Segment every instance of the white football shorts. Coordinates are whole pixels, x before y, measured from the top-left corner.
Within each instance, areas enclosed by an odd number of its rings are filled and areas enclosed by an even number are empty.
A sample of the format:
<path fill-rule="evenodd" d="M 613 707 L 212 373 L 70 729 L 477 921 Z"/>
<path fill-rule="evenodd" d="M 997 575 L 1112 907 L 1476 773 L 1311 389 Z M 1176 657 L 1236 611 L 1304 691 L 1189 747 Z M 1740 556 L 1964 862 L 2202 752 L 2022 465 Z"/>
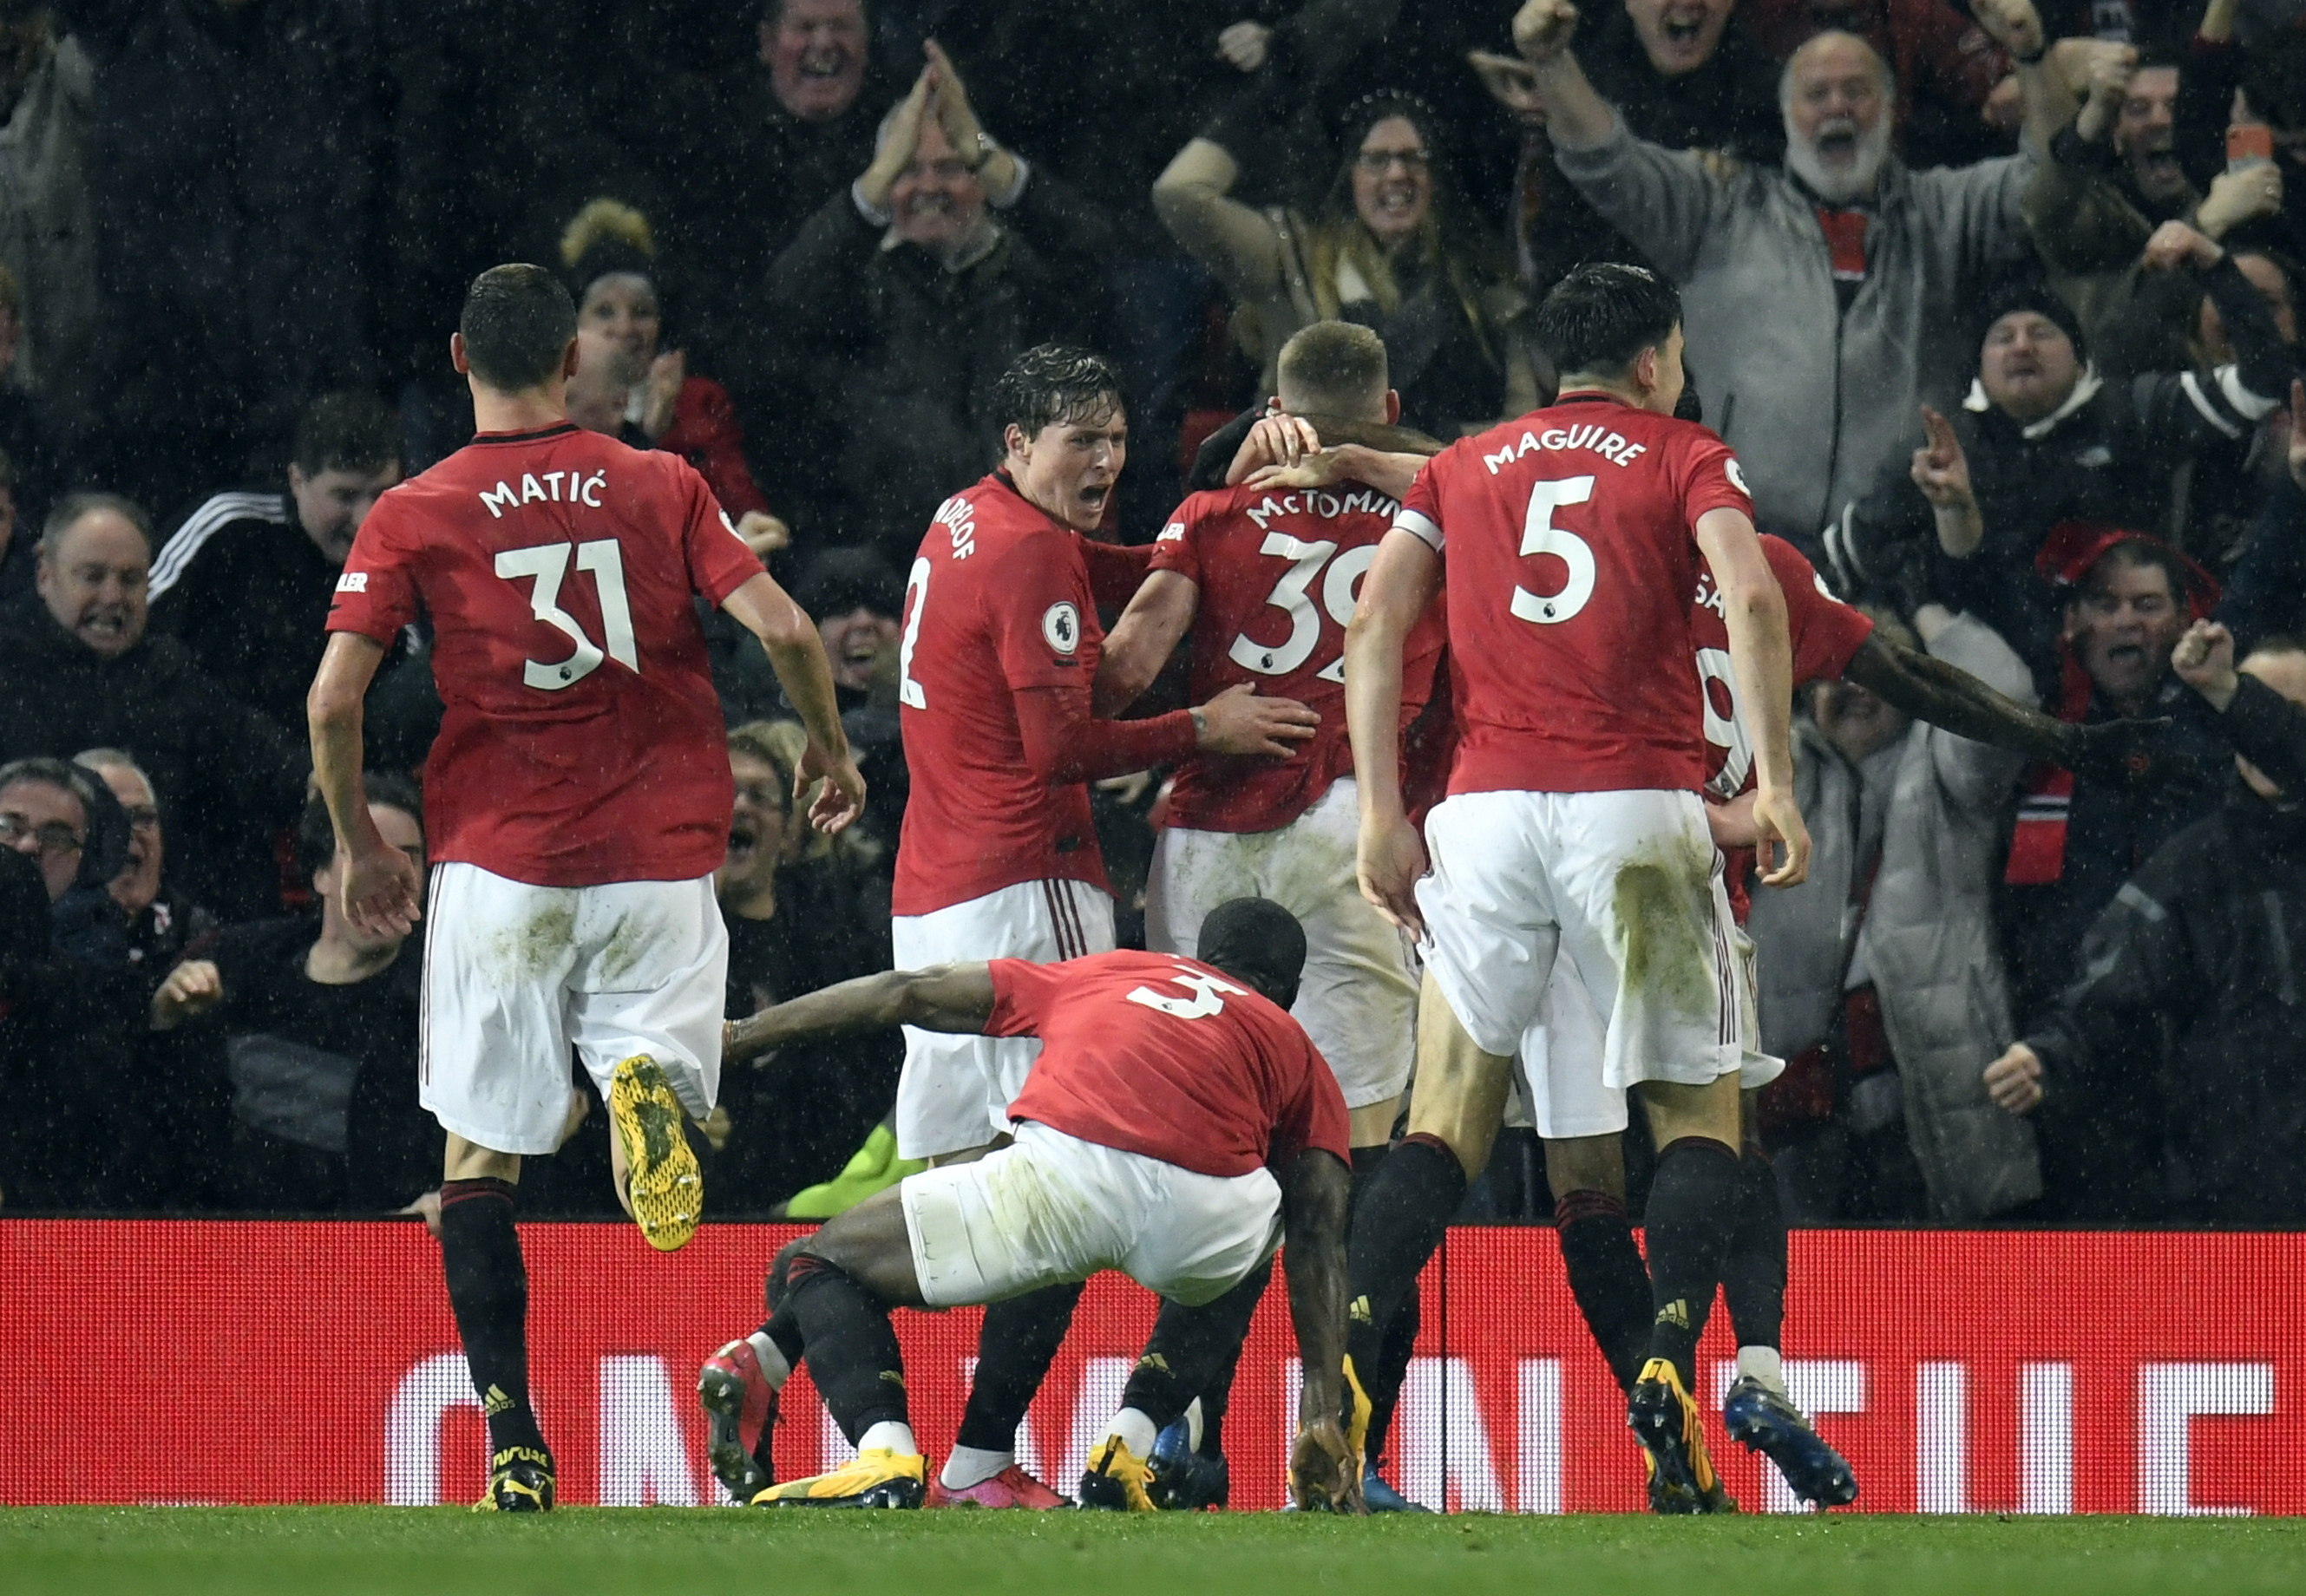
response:
<path fill-rule="evenodd" d="M 431 867 L 427 909 L 420 1033 L 420 1101 L 448 1131 L 483 1148 L 508 1154 L 543 1155 L 558 1148 L 569 1103 L 569 1056 L 572 1046 L 605 1098 L 615 1067 L 628 1057 L 646 1053 L 661 1065 L 686 1110 L 700 1120 L 711 1112 L 717 1096 L 728 943 L 709 875 L 688 881 L 636 881 L 577 887 L 538 886 L 505 878 L 468 862 L 444 862 Z"/>
<path fill-rule="evenodd" d="M 1158 1294 L 1192 1307 L 1221 1296 L 1270 1257 L 1281 1241 L 1280 1186 L 1266 1168 L 1230 1178 L 1200 1174 L 1151 1157 L 1082 1140 L 1040 1123 L 1019 1123 L 1013 1143 L 970 1163 L 941 1166 L 905 1178 L 899 1189 L 918 1277 L 927 1305 L 939 1308 L 991 1302 L 1114 1268 Z"/>
<path fill-rule="evenodd" d="M 1602 1083 L 1599 1065 L 1605 1046 L 1605 1027 L 1573 960 L 1558 952 L 1551 983 L 1538 1019 L 1524 1035 L 1504 1123 L 1533 1129 L 1547 1139 L 1622 1132 L 1628 1123 L 1626 1091 Z M 1766 1085 L 1783 1072 L 1784 1061 L 1759 1050 L 1758 995 L 1755 944 L 1732 917 L 1723 929 L 1731 950 L 1733 977 L 1728 994 L 1734 1010 L 1740 1046 L 1740 1088 L 1748 1091 Z"/>
<path fill-rule="evenodd" d="M 892 926 L 894 968 L 905 970 L 1012 957 L 1046 964 L 1115 948 L 1113 900 L 1098 888 L 1070 879 L 1029 881 L 923 915 L 894 917 Z M 936 1033 L 909 1027 L 893 1122 L 901 1157 L 934 1158 L 983 1147 L 1010 1128 L 1006 1107 L 1021 1089 L 1042 1045 L 1037 1037 L 997 1038 Z"/>
<path fill-rule="evenodd" d="M 1441 993 L 1476 1046 L 1495 1055 L 1513 1056 L 1543 1011 L 1558 956 L 1576 968 L 1600 1022 L 1601 1045 L 1570 1067 L 1618 1091 L 1646 1080 L 1704 1086 L 1739 1068 L 1741 1050 L 1733 1003 L 1738 983 L 1723 929 L 1730 915 L 1699 797 L 1693 792 L 1640 789 L 1594 793 L 1487 792 L 1451 796 L 1433 810 L 1425 825 L 1431 871 L 1416 887 L 1430 940 L 1421 951 Z M 1533 1102 L 1550 1098 L 1551 1084 L 1532 1081 Z"/>
<path fill-rule="evenodd" d="M 1355 783 L 1347 778 L 1337 781 L 1310 809 L 1285 826 L 1262 832 L 1235 833 L 1168 828 L 1156 842 L 1146 900 L 1146 939 L 1151 950 L 1198 957 L 1199 928 L 1209 911 L 1228 900 L 1252 895 L 1269 899 L 1293 913 L 1305 931 L 1308 958 L 1292 1012 L 1332 1069 L 1350 1110 L 1391 1100 L 1403 1091 L 1413 1060 L 1417 983 L 1406 939 L 1358 891 L 1355 861 L 1359 818 Z"/>

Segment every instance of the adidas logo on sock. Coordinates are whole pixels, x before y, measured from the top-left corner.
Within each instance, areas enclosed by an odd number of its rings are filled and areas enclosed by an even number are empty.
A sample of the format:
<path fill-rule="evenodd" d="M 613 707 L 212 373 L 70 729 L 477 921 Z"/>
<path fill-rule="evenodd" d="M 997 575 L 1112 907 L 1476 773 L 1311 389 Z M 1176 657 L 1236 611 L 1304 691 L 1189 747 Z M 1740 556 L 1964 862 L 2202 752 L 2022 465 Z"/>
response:
<path fill-rule="evenodd" d="M 484 1415 L 491 1417 L 512 1411 L 516 1404 L 500 1387 L 492 1384 L 484 1395 L 482 1407 Z"/>
<path fill-rule="evenodd" d="M 1690 1323 L 1686 1301 L 1677 1298 L 1657 1311 L 1654 1322 L 1670 1325 L 1680 1330 L 1687 1330 Z"/>

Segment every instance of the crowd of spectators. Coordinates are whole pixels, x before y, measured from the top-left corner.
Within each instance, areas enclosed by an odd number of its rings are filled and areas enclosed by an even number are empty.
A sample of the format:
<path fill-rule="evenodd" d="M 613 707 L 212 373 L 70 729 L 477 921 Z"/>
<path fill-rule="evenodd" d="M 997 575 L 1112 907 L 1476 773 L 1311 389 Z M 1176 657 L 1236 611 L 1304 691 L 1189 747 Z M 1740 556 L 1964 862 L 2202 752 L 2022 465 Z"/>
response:
<path fill-rule="evenodd" d="M 332 905 L 329 828 L 309 801 L 303 708 L 336 575 L 377 496 L 463 444 L 472 414 L 445 346 L 466 280 L 506 259 L 560 269 L 580 310 L 577 423 L 686 457 L 820 626 L 873 799 L 837 846 L 794 822 L 790 785 L 801 738 L 758 652 L 707 620 L 739 797 L 719 892 L 731 935 L 730 1013 L 887 965 L 889 873 L 908 783 L 895 705 L 905 569 L 936 504 L 996 458 L 989 390 L 1017 353 L 1051 339 L 1097 346 L 1125 373 L 1132 446 L 1107 533 L 1146 542 L 1185 488 L 1220 477 L 1291 332 L 1328 317 L 1382 335 L 1407 422 L 1445 440 L 1546 401 L 1556 380 L 1526 314 L 1569 266 L 1599 256 L 1648 263 L 1681 288 L 1695 397 L 1738 457 L 1764 531 L 1791 540 L 1889 632 L 2066 720 L 2166 723 L 2122 770 L 2031 768 L 1832 683 L 1801 706 L 1798 775 L 1819 861 L 1802 889 L 1755 894 L 1765 1044 L 1792 1062 L 1761 1111 L 1799 1223 L 2306 1224 L 2306 393 L 2298 385 L 2306 238 L 2306 7 L 2283 0 L 1191 0 L 1101 7 L 1047 0 L 0 0 L 0 1210 L 385 1213 L 421 1203 L 437 1176 L 439 1132 L 414 1105 L 420 945 L 356 933 Z M 719 1212 L 807 1214 L 852 1157 L 875 1157 L 901 1048 L 882 1035 L 733 1070 L 701 1139 Z M 421 624 L 401 638 L 371 696 L 370 800 L 387 837 L 423 860 L 420 769 L 440 713 Z M 568 1147 L 524 1187 L 532 1214 L 598 1205 L 601 1112 L 573 1073 Z M 1131 928 L 1159 773 L 1099 784 L 1094 808 Z M 1474 1212 L 1550 1212 L 1510 1181 L 1535 1160 L 1503 1156 Z"/>

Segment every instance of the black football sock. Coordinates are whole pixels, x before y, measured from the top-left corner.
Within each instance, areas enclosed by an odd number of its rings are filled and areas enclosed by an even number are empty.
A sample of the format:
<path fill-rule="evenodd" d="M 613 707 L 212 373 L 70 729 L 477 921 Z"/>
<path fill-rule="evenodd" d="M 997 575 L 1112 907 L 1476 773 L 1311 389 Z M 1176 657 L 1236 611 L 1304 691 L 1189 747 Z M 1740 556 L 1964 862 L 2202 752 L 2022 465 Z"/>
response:
<path fill-rule="evenodd" d="M 1211 1438 L 1219 1429 L 1243 1339 L 1272 1272 L 1269 1260 L 1222 1296 L 1196 1309 L 1164 1301 L 1144 1352 L 1123 1392 L 1121 1405 L 1145 1413 L 1158 1431 L 1175 1421 L 1198 1395 L 1202 1403 L 1204 1427 L 1201 1451 L 1214 1455 L 1219 1449 Z"/>
<path fill-rule="evenodd" d="M 1013 1452 L 1017 1432 L 1065 1334 L 1083 1288 L 1078 1282 L 1043 1288 L 986 1308 L 978 1342 L 979 1357 L 956 1438 L 956 1446 L 995 1453 Z"/>
<path fill-rule="evenodd" d="M 1570 1289 L 1588 1328 L 1619 1387 L 1629 1393 L 1645 1357 L 1654 1307 L 1648 1269 L 1635 1242 L 1624 1200 L 1613 1195 L 1591 1189 L 1566 1192 L 1556 1203 L 1557 1233 Z"/>
<path fill-rule="evenodd" d="M 849 1275 L 832 1264 L 805 1255 L 794 1261 L 788 1276 L 783 1302 L 775 1319 L 789 1319 L 798 1332 L 811 1377 L 828 1409 L 852 1447 L 877 1422 L 910 1422 L 901 1352 L 885 1305 Z"/>
<path fill-rule="evenodd" d="M 1467 1181 L 1456 1154 L 1440 1139 L 1420 1132 L 1405 1138 L 1391 1150 L 1367 1184 L 1353 1214 L 1348 1246 L 1349 1307 L 1346 1349 L 1358 1379 L 1372 1378 L 1383 1366 L 1385 1340 L 1395 1313 L 1464 1201 Z"/>
<path fill-rule="evenodd" d="M 1687 1389 L 1694 1380 L 1695 1348 L 1719 1284 L 1738 1211 L 1738 1158 L 1730 1147 L 1710 1138 L 1685 1136 L 1661 1149 L 1645 1214 L 1648 1265 L 1653 1284 L 1653 1317 L 1648 1337 L 1647 1355 L 1670 1361 Z"/>
<path fill-rule="evenodd" d="M 1739 1346 L 1780 1347 L 1788 1273 L 1788 1232 L 1773 1166 L 1765 1156 L 1749 1151 L 1740 1160 L 1737 1218 L 1723 1273 L 1723 1296 Z"/>
<path fill-rule="evenodd" d="M 1372 1413 L 1365 1446 L 1365 1456 L 1373 1463 L 1384 1455 L 1393 1418 L 1412 1359 L 1421 1323 L 1422 1302 L 1420 1284 L 1413 1278 L 1394 1311 L 1387 1328 L 1377 1367 L 1364 1390 L 1372 1402 Z"/>
<path fill-rule="evenodd" d="M 526 1273 L 514 1220 L 516 1187 L 504 1180 L 483 1178 L 445 1182 L 440 1188 L 440 1247 L 447 1288 L 474 1389 L 482 1400 L 492 1454 L 512 1447 L 548 1451 L 530 1404 L 525 1356 Z"/>

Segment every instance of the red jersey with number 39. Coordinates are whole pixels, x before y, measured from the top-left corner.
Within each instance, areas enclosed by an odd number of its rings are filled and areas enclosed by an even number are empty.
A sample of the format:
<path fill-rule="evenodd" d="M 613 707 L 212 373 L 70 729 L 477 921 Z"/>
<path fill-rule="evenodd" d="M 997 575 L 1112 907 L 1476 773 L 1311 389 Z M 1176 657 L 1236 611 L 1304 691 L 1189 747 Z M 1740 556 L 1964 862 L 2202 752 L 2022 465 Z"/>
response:
<path fill-rule="evenodd" d="M 1294 822 L 1353 767 L 1344 712 L 1343 644 L 1359 588 L 1399 507 L 1387 495 L 1357 483 L 1315 491 L 1262 491 L 1243 487 L 1193 493 L 1180 505 L 1153 547 L 1152 568 L 1175 572 L 1195 582 L 1200 594 L 1191 633 L 1191 700 L 1197 704 L 1239 683 L 1251 683 L 1260 694 L 1296 699 L 1320 714 L 1315 736 L 1287 758 L 1197 755 L 1178 769 L 1169 801 L 1169 823 L 1183 828 L 1232 832 L 1268 832 Z M 1444 625 L 1437 605 L 1413 629 L 1405 645 L 1402 725 L 1405 728 L 1429 698 Z"/>
<path fill-rule="evenodd" d="M 1348 1114 L 1334 1075 L 1301 1026 L 1271 1002 L 1213 967 L 1179 956 L 1119 950 L 1046 966 L 1016 959 L 990 961 L 995 1003 L 984 1035 L 1040 1037 L 1044 1048 L 1008 1112 L 1076 1138 L 1221 1178 L 1246 1174 L 1262 1165 L 1284 1170 L 1300 1150 L 1317 1148 L 1350 1163 Z"/>
<path fill-rule="evenodd" d="M 716 605 L 763 569 L 693 467 L 671 453 L 639 450 L 565 422 L 531 433 L 482 434 L 442 463 L 384 493 L 361 527 L 340 576 L 327 626 L 387 644 L 423 611 L 434 627 L 431 664 L 446 712 L 423 772 L 428 852 L 434 861 L 465 861 L 514 880 L 551 887 L 696 878 L 717 868 L 726 853 L 733 785 L 695 594 Z"/>
<path fill-rule="evenodd" d="M 1692 657 L 1689 605 L 1700 561 L 1693 527 L 1716 508 L 1753 513 L 1730 448 L 1707 429 L 1598 394 L 1580 394 L 1450 446 L 1420 472 L 1395 523 L 1433 546 L 1444 559 L 1451 681 L 1460 733 L 1448 791 L 1699 789 L 1705 776 L 1698 679 L 1680 662 Z"/>
<path fill-rule="evenodd" d="M 921 915 L 1033 879 L 1075 879 L 1108 890 L 1084 782 L 1046 782 L 1028 766 L 1012 695 L 1035 688 L 1078 687 L 1085 696 L 1101 655 L 1102 635 L 1076 534 L 1029 503 L 997 472 L 947 499 L 935 514 L 907 576 L 900 652 L 900 723 L 910 783 L 895 868 L 893 907 L 897 915 Z"/>

